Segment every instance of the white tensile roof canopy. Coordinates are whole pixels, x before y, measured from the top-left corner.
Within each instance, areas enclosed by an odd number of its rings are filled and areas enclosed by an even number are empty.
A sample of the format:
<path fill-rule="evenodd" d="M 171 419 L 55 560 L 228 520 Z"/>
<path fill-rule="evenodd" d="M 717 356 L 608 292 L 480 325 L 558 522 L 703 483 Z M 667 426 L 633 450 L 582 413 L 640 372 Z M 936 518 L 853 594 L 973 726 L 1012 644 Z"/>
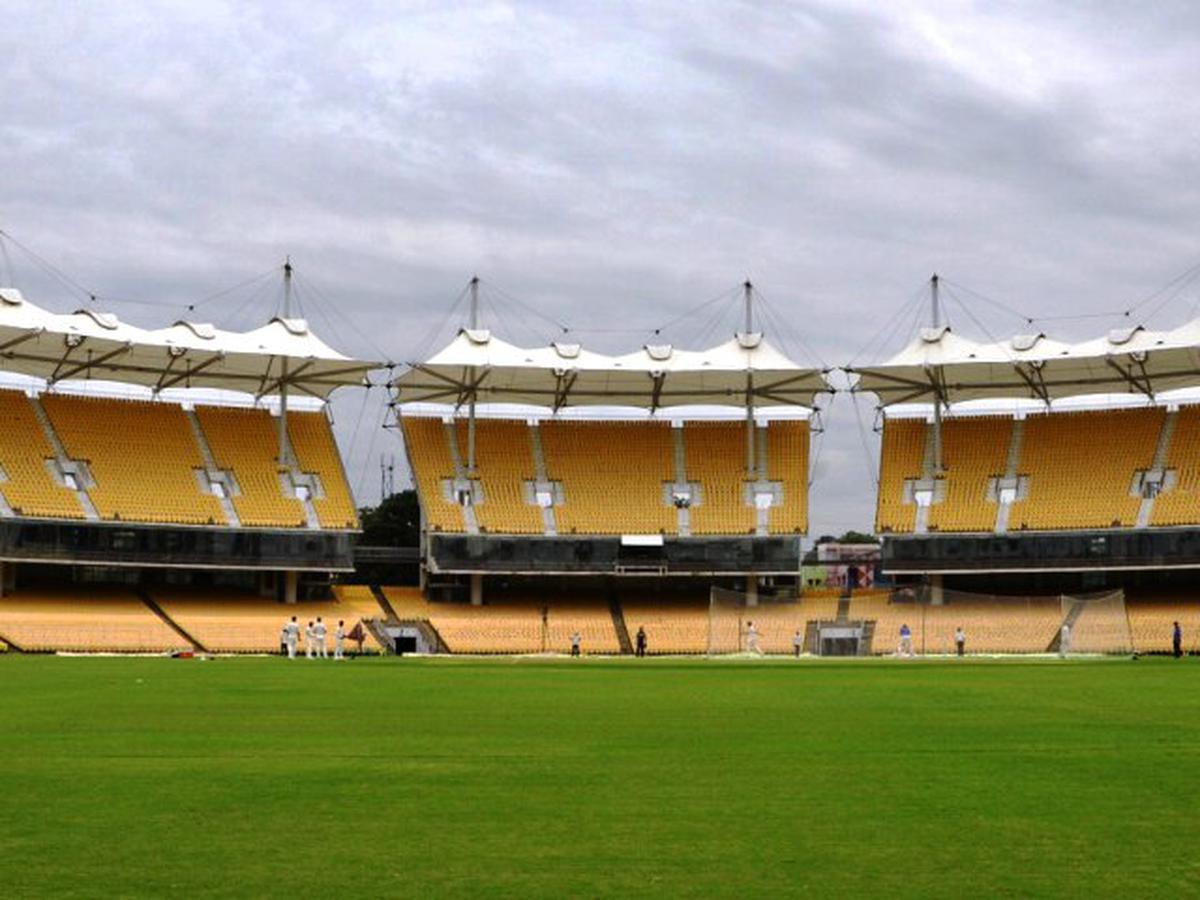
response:
<path fill-rule="evenodd" d="M 1054 341 L 1041 334 L 1021 335 L 998 343 L 979 343 L 953 333 L 949 327 L 926 328 L 899 353 L 879 365 L 847 366 L 846 371 L 857 379 L 851 390 L 876 393 L 882 406 L 909 403 L 952 403 L 970 400 L 1028 398 L 1045 402 L 1088 394 L 1141 393 L 1151 398 L 1163 391 L 1200 386 L 1200 319 L 1168 331 L 1150 331 L 1140 326 L 1110 331 L 1106 336 L 1075 344 Z"/>
<path fill-rule="evenodd" d="M 504 341 L 481 329 L 462 329 L 448 345 L 425 362 L 415 362 L 392 382 L 398 403 L 432 402 L 460 406 L 470 403 L 513 403 L 558 410 L 570 406 L 626 406 L 652 410 L 685 405 L 716 405 L 746 407 L 787 406 L 812 407 L 815 394 L 831 390 L 820 370 L 795 364 L 758 333 L 740 333 L 730 340 L 704 351 L 683 351 L 667 345 L 648 345 L 630 354 L 612 356 L 589 351 L 576 344 L 557 343 L 537 349 L 524 349 Z"/>
<path fill-rule="evenodd" d="M 169 388 L 212 388 L 244 392 L 262 397 L 292 389 L 324 400 L 337 387 L 364 384 L 368 370 L 379 367 L 377 363 L 351 359 L 337 352 L 312 333 L 303 319 L 275 318 L 252 332 L 223 331 L 208 324 L 180 322 L 163 329 L 149 330 L 126 324 L 112 315 L 87 309 L 66 315 L 52 313 L 29 302 L 17 290 L 0 288 L 0 370 L 44 379 L 50 385 L 63 381 L 97 379 L 142 385 L 158 391 Z"/>

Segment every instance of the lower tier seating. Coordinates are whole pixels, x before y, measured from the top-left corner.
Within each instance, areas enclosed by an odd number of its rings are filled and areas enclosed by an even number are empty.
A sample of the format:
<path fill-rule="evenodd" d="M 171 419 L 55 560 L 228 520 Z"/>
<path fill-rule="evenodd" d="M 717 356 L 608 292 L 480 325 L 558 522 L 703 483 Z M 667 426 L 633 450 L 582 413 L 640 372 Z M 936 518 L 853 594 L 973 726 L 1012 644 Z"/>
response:
<path fill-rule="evenodd" d="M 157 616 L 133 593 L 121 589 L 79 587 L 63 589 L 22 589 L 0 599 L 0 640 L 7 640 L 24 651 L 129 652 L 161 652 L 188 647 L 186 642 Z"/>
<path fill-rule="evenodd" d="M 333 633 L 338 619 L 345 620 L 347 632 L 361 619 L 382 618 L 383 612 L 372 596 L 351 592 L 336 600 L 284 604 L 248 593 L 207 590 L 160 589 L 151 592 L 154 599 L 167 615 L 210 651 L 234 653 L 275 653 L 279 652 L 281 628 L 292 616 L 296 616 L 302 631 L 307 622 L 321 616 L 328 629 L 327 648 L 333 653 Z M 298 648 L 303 652 L 303 636 Z"/>

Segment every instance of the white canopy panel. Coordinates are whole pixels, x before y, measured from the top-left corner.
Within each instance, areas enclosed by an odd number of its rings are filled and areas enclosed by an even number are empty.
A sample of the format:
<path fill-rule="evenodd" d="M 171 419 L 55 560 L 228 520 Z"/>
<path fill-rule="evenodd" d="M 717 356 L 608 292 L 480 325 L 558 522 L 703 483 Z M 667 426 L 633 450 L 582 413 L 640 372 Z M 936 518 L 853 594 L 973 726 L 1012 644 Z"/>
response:
<path fill-rule="evenodd" d="M 304 320 L 276 318 L 250 333 L 223 331 L 209 324 L 181 322 L 159 330 L 146 330 L 121 322 L 116 316 L 88 309 L 62 316 L 35 306 L 14 289 L 0 289 L 0 369 L 44 379 L 50 384 L 71 380 L 99 379 L 143 385 L 156 389 L 195 387 L 234 390 L 261 396 L 278 394 L 283 386 L 324 399 L 335 387 L 363 384 L 368 370 L 378 367 L 378 363 L 350 359 L 332 349 L 310 331 Z"/>
<path fill-rule="evenodd" d="M 473 400 L 478 403 L 517 403 L 557 410 L 567 406 L 596 405 L 657 409 L 684 405 L 765 406 L 812 406 L 815 394 L 831 390 L 820 370 L 798 366 L 766 341 L 761 334 L 742 334 L 707 351 L 680 351 L 668 345 L 649 345 L 627 355 L 611 356 L 588 351 L 578 345 L 557 343 L 545 348 L 522 349 L 481 330 L 462 330 L 449 345 L 426 361 L 413 364 L 392 383 L 399 403 L 429 402 L 461 405 Z"/>
<path fill-rule="evenodd" d="M 886 362 L 876 365 L 845 367 L 850 376 L 858 376 L 851 390 L 874 392 L 883 406 L 905 403 L 947 403 L 990 398 L 1032 398 L 1046 402 L 1067 397 L 1100 393 L 1140 393 L 1151 397 L 1163 391 L 1200 386 L 1200 320 L 1171 331 L 1149 331 L 1141 327 L 1113 330 L 1103 337 L 1076 344 L 1058 342 L 1039 334 L 1017 336 L 1005 342 L 978 343 L 954 334 L 948 327 L 924 329 L 912 343 Z"/>

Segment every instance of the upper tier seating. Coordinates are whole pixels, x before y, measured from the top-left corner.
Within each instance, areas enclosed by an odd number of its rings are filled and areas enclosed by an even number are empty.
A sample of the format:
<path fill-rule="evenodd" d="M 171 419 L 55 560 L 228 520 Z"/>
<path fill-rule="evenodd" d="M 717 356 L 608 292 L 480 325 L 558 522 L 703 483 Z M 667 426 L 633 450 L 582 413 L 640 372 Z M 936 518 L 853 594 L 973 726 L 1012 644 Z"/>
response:
<path fill-rule="evenodd" d="M 7 639 L 25 651 L 123 652 L 161 652 L 188 647 L 187 643 L 128 590 L 83 586 L 73 588 L 53 589 L 23 589 L 0 599 L 0 639 Z"/>
<path fill-rule="evenodd" d="M 0 468 L 3 472 L 0 482 L 0 491 L 16 515 L 76 519 L 83 518 L 84 513 L 73 491 L 56 483 L 47 466 L 47 461 L 55 458 L 54 450 L 46 438 L 29 399 L 24 393 L 11 390 L 0 390 Z"/>
<path fill-rule="evenodd" d="M 325 496 L 312 501 L 322 527 L 332 529 L 352 529 L 358 527 L 357 514 L 345 475 L 343 464 L 328 420 L 323 413 L 304 413 L 290 412 L 288 416 L 288 434 L 300 471 L 318 474 Z"/>
<path fill-rule="evenodd" d="M 559 420 L 542 422 L 539 428 L 548 478 L 562 484 L 565 502 L 554 510 L 559 534 L 581 534 L 676 533 L 677 511 L 664 500 L 664 484 L 674 481 L 673 439 L 669 422 L 600 422 Z"/>
<path fill-rule="evenodd" d="M 69 458 L 87 462 L 94 483 L 87 491 L 101 518 L 157 523 L 211 525 L 227 523 L 218 499 L 204 491 L 196 473 L 205 466 L 182 407 L 174 404 L 55 394 L 44 394 L 42 403 Z"/>
<path fill-rule="evenodd" d="M 992 531 L 995 527 L 997 504 L 986 499 L 989 479 L 1004 475 L 1013 422 L 1012 418 L 988 416 L 945 420 L 942 431 L 943 455 L 944 501 L 932 506 L 929 511 L 929 529 L 934 530 L 971 532 Z"/>
<path fill-rule="evenodd" d="M 1151 521 L 1152 525 L 1174 526 L 1200 523 L 1200 406 L 1192 405 L 1179 408 L 1166 458 L 1166 468 L 1176 470 L 1176 482 L 1174 489 L 1161 495 L 1155 500 Z"/>
<path fill-rule="evenodd" d="M 306 522 L 303 504 L 294 497 L 285 496 L 280 475 L 285 471 L 278 463 L 279 440 L 276 420 L 266 410 L 197 406 L 195 411 L 208 444 L 219 467 L 234 471 L 240 493 L 231 498 L 243 526 L 302 527 Z"/>
<path fill-rule="evenodd" d="M 770 422 L 767 430 L 768 450 L 768 475 L 770 480 L 782 483 L 784 492 L 784 503 L 780 506 L 772 507 L 769 512 L 769 531 L 774 534 L 793 532 L 808 533 L 808 493 L 810 430 L 808 421 L 779 420 Z"/>
<path fill-rule="evenodd" d="M 755 508 L 746 501 L 746 467 L 747 440 L 745 422 L 687 422 L 683 430 L 686 455 L 686 469 L 689 480 L 701 482 L 703 502 L 689 511 L 693 534 L 745 534 L 754 532 L 757 518 Z"/>
<path fill-rule="evenodd" d="M 475 513 L 481 530 L 501 534 L 543 534 L 543 523 L 540 508 L 528 502 L 525 495 L 525 483 L 536 478 L 530 430 L 524 421 L 478 419 L 476 423 L 476 453 L 477 475 L 482 487 L 484 501 L 475 507 Z M 460 459 L 468 460 L 468 423 L 461 419 L 456 422 Z"/>
<path fill-rule="evenodd" d="M 886 419 L 883 427 L 876 522 L 876 530 L 883 533 L 907 533 L 913 531 L 915 518 L 915 506 L 903 502 L 905 480 L 921 478 L 925 450 L 927 423 L 922 420 L 906 419 Z"/>
<path fill-rule="evenodd" d="M 1129 494 L 1135 471 L 1151 467 L 1165 412 L 1162 408 L 1092 411 L 1030 416 L 1026 419 L 1020 457 L 1020 473 L 1029 477 L 1029 497 L 1014 504 L 1009 523 L 1010 530 L 1127 527 L 1135 525 L 1141 498 Z"/>
<path fill-rule="evenodd" d="M 413 477 L 424 511 L 429 531 L 460 532 L 465 530 L 462 508 L 445 497 L 442 484 L 445 479 L 455 479 L 455 466 L 444 423 L 436 418 L 406 416 L 401 418 L 402 431 Z"/>
<path fill-rule="evenodd" d="M 534 439 L 540 440 L 547 479 L 562 492 L 552 512 L 559 535 L 678 534 L 679 513 L 668 500 L 667 487 L 676 482 L 676 442 L 681 443 L 686 480 L 700 485 L 700 496 L 689 509 L 692 534 L 745 534 L 754 532 L 758 513 L 747 501 L 744 422 L 687 422 L 680 430 L 663 421 L 590 421 L 550 419 L 538 424 L 536 433 L 524 420 L 478 419 L 476 426 L 476 476 L 483 498 L 471 508 L 481 532 L 504 534 L 542 534 L 545 524 L 528 485 L 535 480 Z M 439 418 L 403 417 L 402 426 L 414 477 L 431 531 L 462 532 L 466 527 L 463 508 L 447 498 L 446 482 L 456 478 L 455 451 L 461 468 L 469 458 L 466 422 L 459 418 L 452 427 L 458 446 L 452 447 L 447 427 Z M 783 502 L 768 511 L 768 532 L 779 535 L 806 531 L 809 430 L 808 421 L 774 421 L 766 430 L 767 479 L 782 487 Z"/>
<path fill-rule="evenodd" d="M 1012 418 L 992 416 L 946 418 L 942 425 L 943 463 L 938 492 L 927 513 L 930 532 L 991 532 L 997 524 L 998 503 L 988 497 L 990 481 L 1008 475 L 1020 480 L 1022 494 L 1010 503 L 1007 531 L 1130 528 L 1137 526 L 1142 499 L 1133 489 L 1139 472 L 1152 469 L 1167 413 L 1163 407 L 1029 414 L 1021 424 L 1015 471 L 1006 472 L 1014 431 Z M 904 502 L 905 482 L 934 475 L 928 451 L 931 427 L 925 420 L 887 419 L 883 431 L 876 528 L 885 533 L 910 533 L 917 524 L 917 506 Z M 1165 468 L 1176 470 L 1177 483 L 1155 498 L 1149 523 L 1156 526 L 1200 523 L 1200 409 L 1181 409 L 1168 448 Z"/>

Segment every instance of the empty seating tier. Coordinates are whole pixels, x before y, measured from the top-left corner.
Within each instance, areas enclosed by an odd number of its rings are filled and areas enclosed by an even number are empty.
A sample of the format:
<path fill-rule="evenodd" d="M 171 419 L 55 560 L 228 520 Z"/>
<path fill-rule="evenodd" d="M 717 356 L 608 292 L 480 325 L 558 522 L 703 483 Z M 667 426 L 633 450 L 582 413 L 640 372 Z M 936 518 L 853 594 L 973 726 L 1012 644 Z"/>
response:
<path fill-rule="evenodd" d="M 83 517 L 83 510 L 72 490 L 57 483 L 48 466 L 55 454 L 38 421 L 31 401 L 23 392 L 0 389 L 0 468 L 3 472 L 0 482 L 0 492 L 15 514 L 24 516 L 78 519 Z"/>
<path fill-rule="evenodd" d="M 208 444 L 219 468 L 233 470 L 240 493 L 233 495 L 233 504 L 243 525 L 267 527 L 302 527 L 306 521 L 302 502 L 284 494 L 284 479 L 286 469 L 279 464 L 277 421 L 266 410 L 200 406 L 195 410 Z"/>
<path fill-rule="evenodd" d="M 525 485 L 536 477 L 530 428 L 524 421 L 480 419 L 476 424 L 476 452 L 477 476 L 482 488 L 483 501 L 475 506 L 475 513 L 481 531 L 505 534 L 542 534 L 544 529 L 540 508 L 527 501 Z M 460 458 L 466 460 L 468 456 L 468 423 L 460 419 L 456 425 Z"/>
<path fill-rule="evenodd" d="M 768 452 L 768 478 L 783 486 L 783 504 L 769 510 L 769 531 L 774 534 L 793 532 L 808 533 L 808 491 L 810 430 L 808 421 L 779 420 L 770 422 L 767 430 Z"/>
<path fill-rule="evenodd" d="M 1174 489 L 1160 495 L 1155 501 L 1151 521 L 1152 525 L 1175 526 L 1200 523 L 1200 406 L 1193 405 L 1179 408 L 1166 458 L 1166 468 L 1176 472 Z"/>
<path fill-rule="evenodd" d="M 1009 525 L 1010 531 L 1023 528 L 1045 530 L 1120 527 L 1132 527 L 1136 522 L 1141 499 L 1130 491 L 1136 471 L 1151 467 L 1165 413 L 1163 408 L 1092 411 L 1030 416 L 1025 421 L 1020 457 L 1020 474 L 1028 476 L 1028 497 L 1013 504 Z"/>
<path fill-rule="evenodd" d="M 669 422 L 617 422 L 545 421 L 539 427 L 548 478 L 561 483 L 565 500 L 555 511 L 559 534 L 643 534 L 674 533 L 678 530 L 676 509 L 665 501 L 664 485 L 674 480 L 674 444 Z"/>
<path fill-rule="evenodd" d="M 150 593 L 164 612 L 210 651 L 229 653 L 279 653 L 281 629 L 291 616 L 296 616 L 302 630 L 307 623 L 321 616 L 328 629 L 327 646 L 332 653 L 334 631 L 338 620 L 344 620 L 347 632 L 360 620 L 382 618 L 382 611 L 372 597 L 356 593 L 345 594 L 339 600 L 283 604 L 248 593 L 159 588 Z M 304 646 L 302 637 L 299 647 L 302 653 Z"/>
<path fill-rule="evenodd" d="M 174 649 L 187 649 L 187 643 L 132 593 L 118 589 L 79 587 L 52 590 L 24 589 L 0 599 L 0 635 L 26 651 L 123 652 L 162 652 Z"/>
<path fill-rule="evenodd" d="M 1004 475 L 1013 422 L 1009 417 L 973 417 L 945 420 L 942 429 L 944 498 L 929 509 L 929 530 L 969 532 L 992 531 L 995 526 L 998 504 L 988 500 L 988 488 L 990 480 Z"/>
<path fill-rule="evenodd" d="M 87 491 L 101 518 L 156 523 L 207 525 L 227 523 L 218 499 L 203 490 L 204 482 L 198 476 L 205 466 L 182 407 L 174 404 L 55 394 L 45 394 L 41 401 L 69 458 L 87 463 L 93 482 Z"/>
<path fill-rule="evenodd" d="M 406 416 L 401 419 L 406 450 L 429 530 L 441 532 L 460 532 L 465 531 L 462 508 L 447 498 L 443 490 L 443 481 L 456 478 L 455 464 L 446 432 L 446 426 L 440 419 Z"/>
<path fill-rule="evenodd" d="M 922 478 L 925 451 L 927 424 L 924 420 L 904 419 L 886 419 L 883 427 L 876 522 L 876 530 L 882 533 L 907 533 L 913 531 L 915 520 L 915 506 L 904 502 L 905 481 Z"/>
<path fill-rule="evenodd" d="M 686 469 L 689 480 L 700 482 L 703 494 L 701 503 L 690 510 L 691 529 L 694 534 L 745 534 L 754 532 L 756 525 L 756 509 L 747 502 L 746 486 L 747 482 L 746 459 L 747 448 L 746 425 L 741 422 L 688 422 L 683 429 L 684 444 L 686 449 Z"/>
<path fill-rule="evenodd" d="M 358 528 L 357 512 L 346 479 L 343 464 L 328 420 L 323 413 L 293 413 L 288 415 L 288 432 L 297 463 L 302 472 L 319 475 L 324 496 L 312 500 L 322 528 L 337 529 Z"/>

